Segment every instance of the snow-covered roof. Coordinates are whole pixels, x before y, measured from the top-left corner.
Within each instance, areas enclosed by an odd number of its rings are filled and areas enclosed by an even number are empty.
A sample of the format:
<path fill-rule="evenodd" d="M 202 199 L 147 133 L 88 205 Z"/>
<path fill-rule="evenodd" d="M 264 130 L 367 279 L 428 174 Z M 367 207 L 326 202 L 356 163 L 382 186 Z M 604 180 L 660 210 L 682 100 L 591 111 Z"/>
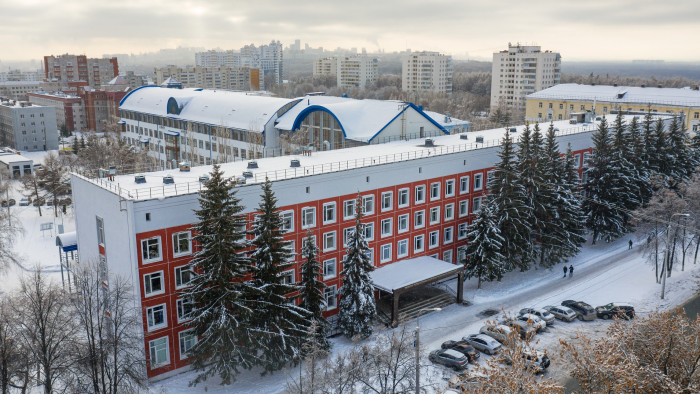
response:
<path fill-rule="evenodd" d="M 12 163 L 25 162 L 32 162 L 32 159 L 30 159 L 24 156 L 14 153 L 8 153 L 0 152 L 0 162 L 4 163 L 8 165 Z"/>
<path fill-rule="evenodd" d="M 455 273 L 463 269 L 463 266 L 445 262 L 435 258 L 427 256 L 422 256 L 414 258 L 402 260 L 377 269 L 370 273 L 374 287 L 384 291 L 391 292 L 411 286 L 439 276 Z"/>
<path fill-rule="evenodd" d="M 700 91 L 689 88 L 665 88 L 597 85 L 567 84 L 561 84 L 527 95 L 527 99 L 558 99 L 593 101 L 645 104 L 652 103 L 700 107 Z"/>
<path fill-rule="evenodd" d="M 70 232 L 67 232 L 56 236 L 56 245 L 62 248 L 64 252 L 73 250 L 77 250 L 77 233 L 74 231 Z"/>
<path fill-rule="evenodd" d="M 118 76 L 114 78 L 108 82 L 108 85 L 128 85 L 128 82 L 123 76 L 119 75 Z"/>
<path fill-rule="evenodd" d="M 317 95 L 303 97 L 301 101 L 279 118 L 276 127 L 281 130 L 296 130 L 309 112 L 316 110 L 323 110 L 334 116 L 342 129 L 346 138 L 358 141 L 369 141 L 374 137 L 394 119 L 409 107 L 413 108 L 438 126 L 444 128 L 436 120 L 424 113 L 412 104 L 400 101 L 391 100 L 355 99 L 344 97 Z"/>
<path fill-rule="evenodd" d="M 465 126 L 470 124 L 470 122 L 452 117 L 445 114 L 441 114 L 436 112 L 430 111 L 422 111 L 427 115 L 443 127 L 446 128 L 454 126 Z"/>
<path fill-rule="evenodd" d="M 216 125 L 245 130 L 256 130 L 261 131 L 264 126 L 279 109 L 294 100 L 279 98 L 269 97 L 243 92 L 187 88 L 181 89 L 171 89 L 159 86 L 145 86 L 134 90 L 125 96 L 120 103 L 120 109 L 206 124 Z M 168 113 L 167 105 L 170 98 L 174 99 L 180 108 L 180 114 Z"/>

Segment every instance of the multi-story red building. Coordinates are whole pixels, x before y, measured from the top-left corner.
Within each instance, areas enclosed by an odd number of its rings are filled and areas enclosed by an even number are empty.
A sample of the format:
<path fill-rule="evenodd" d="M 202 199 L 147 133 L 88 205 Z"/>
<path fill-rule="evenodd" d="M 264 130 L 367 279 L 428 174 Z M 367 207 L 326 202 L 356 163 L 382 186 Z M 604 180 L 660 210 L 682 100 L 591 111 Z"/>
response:
<path fill-rule="evenodd" d="M 221 165 L 227 175 L 241 180 L 235 188 L 250 221 L 260 200 L 261 184 L 267 177 L 272 181 L 284 223 L 285 239 L 293 242 L 295 264 L 284 274 L 290 282 L 300 282 L 300 249 L 307 232 L 311 231 L 319 247 L 328 304 L 327 316 L 336 315 L 338 289 L 342 286 L 341 269 L 347 235 L 353 225 L 354 206 L 358 192 L 362 199 L 367 238 L 375 267 L 379 268 L 403 259 L 427 255 L 455 264 L 464 257 L 467 227 L 482 204 L 490 172 L 495 164 L 504 129 L 432 138 L 432 145 L 421 140 L 402 141 L 315 153 L 311 156 L 289 156 L 259 159 L 255 165 L 242 161 Z M 178 295 L 178 290 L 187 286 L 191 274 L 184 268 L 198 246 L 192 244 L 192 226 L 197 220 L 193 210 L 198 209 L 198 191 L 203 187 L 198 177 L 210 171 L 212 166 L 201 166 L 184 173 L 174 170 L 144 174 L 145 184 L 131 175 L 119 175 L 111 179 L 88 179 L 76 174 L 72 178 L 80 261 L 104 259 L 110 273 L 130 279 L 141 311 L 145 356 L 149 360 L 148 375 L 151 379 L 167 376 L 188 364 L 186 352 L 196 341 L 184 324 L 192 305 Z M 597 123 L 571 125 L 568 121 L 555 123 L 562 152 L 571 144 L 578 170 L 582 171 L 584 158 L 591 150 L 591 135 Z M 523 131 L 519 126 L 514 137 Z"/>

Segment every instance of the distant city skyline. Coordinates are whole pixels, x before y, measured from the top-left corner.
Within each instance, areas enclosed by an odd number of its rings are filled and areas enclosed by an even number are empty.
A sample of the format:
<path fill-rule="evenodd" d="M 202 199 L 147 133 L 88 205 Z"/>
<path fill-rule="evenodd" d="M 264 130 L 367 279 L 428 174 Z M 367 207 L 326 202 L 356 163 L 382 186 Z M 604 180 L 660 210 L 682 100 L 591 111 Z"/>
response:
<path fill-rule="evenodd" d="M 332 0 L 324 2 L 290 2 L 279 0 L 259 2 L 237 2 L 214 0 L 203 3 L 186 0 L 125 0 L 117 2 L 82 0 L 63 2 L 55 0 L 0 1 L 4 18 L 0 26 L 1 62 L 24 61 L 41 58 L 45 55 L 71 53 L 100 57 L 104 54 L 149 52 L 182 46 L 189 47 L 236 49 L 251 42 L 257 45 L 279 39 L 286 47 L 297 39 L 314 47 L 335 48 L 366 48 L 368 52 L 414 50 L 438 51 L 460 59 L 491 60 L 492 52 L 507 49 L 508 42 L 541 45 L 543 50 L 559 51 L 565 61 L 623 61 L 655 59 L 669 61 L 699 61 L 700 52 L 693 51 L 689 44 L 700 32 L 696 19 L 700 6 L 695 0 L 679 0 L 665 6 L 649 0 L 566 2 L 541 0 L 519 3 L 464 0 L 435 0 L 431 2 L 408 0 L 399 2 L 358 0 L 351 2 Z"/>

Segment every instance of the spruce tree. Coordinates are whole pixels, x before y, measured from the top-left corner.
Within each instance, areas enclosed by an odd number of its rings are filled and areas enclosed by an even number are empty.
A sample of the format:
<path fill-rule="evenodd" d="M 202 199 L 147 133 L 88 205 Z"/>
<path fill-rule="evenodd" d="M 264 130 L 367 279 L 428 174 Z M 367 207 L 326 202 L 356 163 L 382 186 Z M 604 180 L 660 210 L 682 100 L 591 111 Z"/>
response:
<path fill-rule="evenodd" d="M 74 154 L 78 155 L 78 154 L 80 150 L 80 143 L 79 139 L 75 136 L 72 143 L 72 149 Z"/>
<path fill-rule="evenodd" d="M 638 177 L 634 164 L 628 160 L 632 156 L 631 147 L 631 143 L 626 132 L 626 127 L 622 118 L 622 114 L 618 112 L 613 128 L 612 143 L 612 148 L 609 165 L 610 176 L 613 178 L 610 182 L 616 186 L 615 204 L 626 209 L 618 211 L 622 217 L 627 231 L 631 231 L 630 212 L 636 209 L 641 203 L 640 197 L 641 193 L 638 187 Z"/>
<path fill-rule="evenodd" d="M 376 308 L 373 284 L 369 273 L 375 269 L 369 257 L 369 248 L 364 236 L 364 226 L 361 221 L 362 215 L 362 198 L 358 195 L 356 203 L 355 228 L 348 242 L 347 255 L 343 263 L 344 267 L 342 272 L 343 284 L 340 293 L 338 326 L 349 339 L 357 335 L 363 338 L 367 338 L 373 333 L 372 322 L 376 315 Z"/>
<path fill-rule="evenodd" d="M 659 171 L 658 164 L 658 153 L 656 150 L 654 122 L 651 111 L 649 108 L 644 118 L 642 140 L 643 138 L 644 151 L 643 162 L 650 177 L 654 173 Z"/>
<path fill-rule="evenodd" d="M 292 254 L 289 249 L 290 241 L 283 241 L 281 229 L 283 221 L 279 214 L 276 198 L 272 189 L 272 183 L 267 179 L 262 186 L 263 194 L 251 232 L 254 238 L 251 244 L 253 249 L 250 255 L 251 261 L 252 281 L 251 285 L 255 288 L 255 308 L 250 328 L 256 332 L 256 344 L 259 350 L 256 362 L 264 368 L 264 372 L 279 370 L 289 362 L 298 360 L 302 346 L 310 323 L 308 310 L 295 304 L 295 297 L 287 296 L 300 288 L 292 283 L 285 283 L 283 272 L 293 266 L 289 260 Z"/>
<path fill-rule="evenodd" d="M 697 164 L 694 155 L 691 150 L 689 144 L 690 143 L 685 126 L 685 122 L 678 116 L 674 116 L 669 127 L 668 136 L 668 146 L 672 162 L 670 175 L 673 179 L 673 184 L 678 184 L 691 177 Z"/>
<path fill-rule="evenodd" d="M 498 156 L 500 160 L 495 166 L 494 175 L 489 185 L 489 197 L 488 201 L 492 206 L 497 219 L 496 223 L 503 240 L 500 252 L 503 256 L 505 270 L 512 270 L 518 268 L 525 270 L 528 266 L 522 264 L 521 254 L 523 250 L 530 250 L 529 235 L 531 231 L 528 221 L 530 209 L 527 203 L 527 197 L 516 168 L 515 154 L 511 137 L 506 132 Z"/>
<path fill-rule="evenodd" d="M 490 199 L 478 212 L 476 218 L 468 227 L 466 255 L 465 266 L 465 278 L 477 277 L 478 281 L 478 287 L 480 290 L 482 281 L 487 281 L 500 280 L 506 271 L 504 264 L 504 257 L 500 251 L 504 242 L 504 238 L 500 233 L 499 227 L 497 223 L 498 219 L 495 213 L 495 207 Z"/>
<path fill-rule="evenodd" d="M 196 384 L 218 374 L 223 385 L 234 381 L 241 368 L 252 368 L 255 354 L 254 335 L 249 329 L 253 311 L 247 295 L 251 293 L 249 286 L 244 280 L 249 273 L 249 260 L 243 251 L 246 247 L 245 238 L 245 218 L 241 215 L 242 209 L 231 180 L 226 177 L 216 164 L 199 197 L 200 209 L 195 211 L 198 221 L 194 228 L 194 239 L 200 248 L 188 266 L 195 274 L 190 287 L 182 292 L 183 298 L 191 299 L 195 306 L 189 326 L 199 341 L 190 351 L 192 369 L 200 373 L 191 384 Z"/>
<path fill-rule="evenodd" d="M 301 251 L 302 258 L 301 275 L 302 276 L 300 294 L 301 302 L 300 306 L 309 311 L 315 332 L 314 335 L 314 342 L 326 350 L 330 348 L 330 343 L 327 339 L 328 325 L 322 314 L 326 307 L 324 292 L 325 285 L 319 278 L 323 273 L 321 265 L 317 259 L 319 250 L 310 231 L 309 231 L 303 241 L 303 245 Z"/>
<path fill-rule="evenodd" d="M 668 139 L 664 129 L 664 122 L 660 119 L 655 122 L 653 138 L 653 149 L 655 154 L 654 159 L 655 162 L 653 166 L 658 174 L 663 176 L 667 180 L 672 177 L 673 168 L 671 167 L 674 160 L 669 148 Z"/>
<path fill-rule="evenodd" d="M 521 251 L 520 266 L 521 271 L 528 269 L 530 264 L 534 259 L 535 250 L 533 245 L 535 236 L 539 227 L 538 218 L 543 210 L 543 208 L 536 197 L 540 182 L 539 175 L 536 168 L 538 164 L 535 158 L 535 153 L 539 154 L 541 146 L 541 134 L 537 141 L 533 141 L 533 136 L 528 125 L 527 124 L 519 139 L 517 157 L 517 168 L 520 175 L 520 182 L 524 187 L 526 198 L 525 204 L 528 208 L 522 213 L 527 216 L 523 217 L 530 229 L 530 233 L 525 235 L 527 239 L 527 247 Z M 540 145 L 536 147 L 535 142 Z"/>
<path fill-rule="evenodd" d="M 593 151 L 588 162 L 591 167 L 586 170 L 587 176 L 587 181 L 584 187 L 586 198 L 583 204 L 583 210 L 587 218 L 586 225 L 593 233 L 593 243 L 600 239 L 610 240 L 620 236 L 625 233 L 625 221 L 623 213 L 618 208 L 618 187 L 615 183 L 616 177 L 611 170 L 610 163 L 612 154 L 611 149 L 612 144 L 606 119 L 603 117 L 596 132 L 592 134 Z"/>
<path fill-rule="evenodd" d="M 637 188 L 639 192 L 640 205 L 645 205 L 651 198 L 653 191 L 651 187 L 649 166 L 645 158 L 647 157 L 646 146 L 644 139 L 644 135 L 640 134 L 639 123 L 635 115 L 630 122 L 628 129 L 629 140 L 632 148 L 627 150 L 629 155 L 627 161 L 631 163 L 631 167 L 634 172 Z"/>
<path fill-rule="evenodd" d="M 554 176 L 550 172 L 558 170 L 557 166 L 559 160 L 552 162 L 549 157 L 550 153 L 556 155 L 558 160 L 558 147 L 553 145 L 549 149 L 557 149 L 555 153 L 548 152 L 543 139 L 539 124 L 536 124 L 532 135 L 531 146 L 532 157 L 530 166 L 524 181 L 533 208 L 534 218 L 532 239 L 537 242 L 537 248 L 533 254 L 533 258 L 539 255 L 539 264 L 544 267 L 549 267 L 557 261 L 556 252 L 552 253 L 558 242 L 556 238 L 558 233 L 556 220 L 557 214 L 556 210 L 557 194 L 556 183 L 547 181 L 548 176 L 552 181 Z M 550 130 L 554 134 L 554 126 L 550 124 Z"/>
<path fill-rule="evenodd" d="M 566 231 L 567 237 L 567 244 L 563 247 L 562 254 L 567 259 L 576 255 L 579 251 L 581 246 L 585 243 L 586 223 L 586 217 L 582 208 L 582 204 L 580 180 L 578 170 L 578 164 L 574 160 L 574 156 L 570 144 L 568 144 L 564 162 L 564 171 L 561 177 L 563 180 L 563 187 L 560 191 L 562 195 L 561 199 L 561 203 L 558 208 L 561 225 Z"/>

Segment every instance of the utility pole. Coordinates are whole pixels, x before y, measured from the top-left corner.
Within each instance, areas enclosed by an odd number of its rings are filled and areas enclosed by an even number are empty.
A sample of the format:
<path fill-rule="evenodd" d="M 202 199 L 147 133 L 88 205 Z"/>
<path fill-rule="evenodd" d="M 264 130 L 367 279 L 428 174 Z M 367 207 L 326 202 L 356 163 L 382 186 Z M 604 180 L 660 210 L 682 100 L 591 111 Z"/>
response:
<path fill-rule="evenodd" d="M 662 280 L 661 299 L 663 300 L 665 296 L 665 289 L 667 272 L 668 266 L 670 262 L 671 253 L 670 248 L 670 236 L 671 232 L 672 220 L 674 216 L 681 216 L 688 217 L 689 214 L 678 213 L 674 213 L 669 220 L 669 223 L 667 229 L 667 241 L 665 254 L 663 264 L 661 275 L 662 275 Z"/>
<path fill-rule="evenodd" d="M 443 309 L 439 308 L 423 308 L 418 311 L 417 322 L 415 333 L 415 346 L 416 350 L 415 355 L 415 366 L 416 370 L 415 385 L 415 393 L 419 394 L 420 390 L 420 339 L 419 335 L 420 329 L 419 319 L 422 312 L 433 311 L 439 312 Z"/>

